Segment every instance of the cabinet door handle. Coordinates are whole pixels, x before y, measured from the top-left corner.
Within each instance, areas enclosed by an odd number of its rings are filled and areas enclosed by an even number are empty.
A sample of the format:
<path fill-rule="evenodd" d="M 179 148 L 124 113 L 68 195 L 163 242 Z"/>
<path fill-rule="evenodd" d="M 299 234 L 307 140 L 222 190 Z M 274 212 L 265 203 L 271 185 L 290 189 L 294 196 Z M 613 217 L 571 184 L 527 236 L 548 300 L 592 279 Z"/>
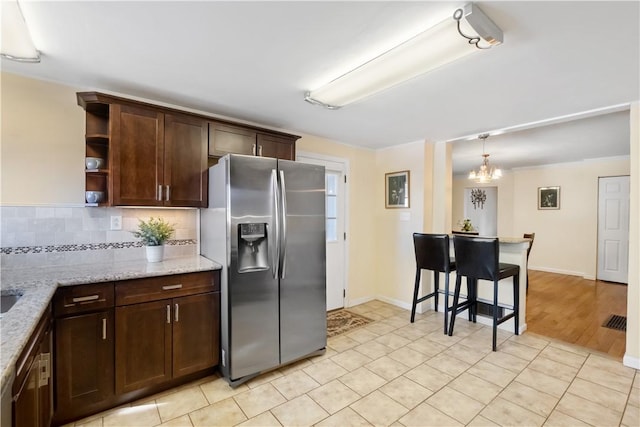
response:
<path fill-rule="evenodd" d="M 107 320 L 108 319 L 104 318 L 102 320 L 102 340 L 106 340 L 107 336 Z"/>
<path fill-rule="evenodd" d="M 170 201 L 170 185 L 165 185 L 165 191 L 166 197 L 165 201 Z"/>
<path fill-rule="evenodd" d="M 256 148 L 257 144 L 253 144 L 252 147 L 252 153 L 255 157 L 256 153 Z"/>
<path fill-rule="evenodd" d="M 179 322 L 179 304 L 175 304 L 175 308 L 174 312 L 175 322 Z"/>
<path fill-rule="evenodd" d="M 263 146 L 261 145 L 259 146 L 258 147 L 258 156 L 262 157 L 263 156 L 262 151 Z"/>
<path fill-rule="evenodd" d="M 162 185 L 158 185 L 158 189 L 157 198 L 158 201 L 162 201 Z"/>
<path fill-rule="evenodd" d="M 173 285 L 166 285 L 162 287 L 162 290 L 173 290 L 180 289 L 182 288 L 182 284 L 177 284 Z"/>
<path fill-rule="evenodd" d="M 76 297 L 72 299 L 72 302 L 75 303 L 87 302 L 91 301 L 95 301 L 99 299 L 99 295 L 97 294 L 95 295 L 93 295 L 81 297 Z"/>
<path fill-rule="evenodd" d="M 166 308 L 166 323 L 170 324 L 171 322 L 171 313 L 170 315 L 171 309 L 170 305 L 167 305 Z"/>

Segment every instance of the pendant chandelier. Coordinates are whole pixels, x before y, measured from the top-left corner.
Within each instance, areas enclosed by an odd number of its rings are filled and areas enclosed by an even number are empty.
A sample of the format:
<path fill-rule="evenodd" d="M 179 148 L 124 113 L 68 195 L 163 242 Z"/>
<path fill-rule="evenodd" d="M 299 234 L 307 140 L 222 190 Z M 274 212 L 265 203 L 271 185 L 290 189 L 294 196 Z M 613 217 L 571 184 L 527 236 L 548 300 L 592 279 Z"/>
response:
<path fill-rule="evenodd" d="M 482 140 L 483 144 L 483 155 L 482 153 L 483 160 L 481 165 L 478 171 L 472 170 L 469 174 L 468 179 L 475 181 L 477 183 L 487 183 L 493 180 L 498 179 L 502 176 L 502 171 L 498 168 L 493 167 L 489 165 L 489 154 L 485 153 L 485 142 L 489 135 L 490 134 L 486 133 L 478 136 L 478 138 Z"/>

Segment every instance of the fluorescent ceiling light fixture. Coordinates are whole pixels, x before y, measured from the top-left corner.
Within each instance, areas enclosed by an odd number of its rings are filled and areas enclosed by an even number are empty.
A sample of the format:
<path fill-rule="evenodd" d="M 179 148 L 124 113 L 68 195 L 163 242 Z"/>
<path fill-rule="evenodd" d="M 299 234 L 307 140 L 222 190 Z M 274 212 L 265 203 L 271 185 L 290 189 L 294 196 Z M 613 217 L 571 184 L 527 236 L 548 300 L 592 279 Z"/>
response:
<path fill-rule="evenodd" d="M 40 62 L 40 54 L 33 43 L 25 20 L 17 0 L 1 0 L 1 22 L 2 26 L 0 44 L 0 56 L 15 61 L 36 63 Z"/>
<path fill-rule="evenodd" d="M 423 32 L 325 85 L 305 94 L 305 101 L 331 109 L 336 109 L 391 87 L 461 58 L 480 49 L 486 49 L 503 42 L 503 32 L 472 2 L 455 11 L 452 17 Z M 466 21 L 465 27 L 469 27 L 477 34 L 469 35 L 461 27 L 462 20 Z"/>

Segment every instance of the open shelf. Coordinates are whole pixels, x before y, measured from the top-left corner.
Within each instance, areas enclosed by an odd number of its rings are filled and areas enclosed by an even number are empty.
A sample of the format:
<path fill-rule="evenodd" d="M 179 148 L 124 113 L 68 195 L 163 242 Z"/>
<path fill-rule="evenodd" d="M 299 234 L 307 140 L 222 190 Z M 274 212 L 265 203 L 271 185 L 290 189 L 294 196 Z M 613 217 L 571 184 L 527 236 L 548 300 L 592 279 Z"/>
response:
<path fill-rule="evenodd" d="M 109 144 L 109 136 L 106 134 L 86 134 L 85 139 L 87 143 L 89 143 L 107 145 Z"/>
<path fill-rule="evenodd" d="M 85 153 L 86 157 L 94 157 L 103 159 L 104 163 L 100 169 L 85 169 L 85 191 L 101 191 L 105 193 L 105 197 L 103 201 L 99 203 L 85 203 L 85 206 L 95 207 L 104 206 L 110 206 L 111 202 L 110 193 L 110 159 L 109 154 L 110 136 L 110 105 L 99 101 L 90 97 L 86 98 L 79 96 L 79 105 L 85 109 L 85 144 L 86 148 Z"/>

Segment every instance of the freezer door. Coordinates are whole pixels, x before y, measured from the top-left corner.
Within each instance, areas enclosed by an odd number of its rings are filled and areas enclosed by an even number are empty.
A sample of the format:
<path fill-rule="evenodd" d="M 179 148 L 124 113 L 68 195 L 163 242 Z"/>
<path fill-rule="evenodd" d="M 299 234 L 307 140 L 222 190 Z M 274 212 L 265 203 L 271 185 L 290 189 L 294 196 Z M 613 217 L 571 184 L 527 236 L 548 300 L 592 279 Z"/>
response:
<path fill-rule="evenodd" d="M 326 347 L 326 277 L 325 218 L 325 176 L 324 167 L 279 160 L 279 177 L 281 181 L 282 203 L 283 209 L 282 233 L 280 299 L 281 363 L 287 363 Z"/>
<path fill-rule="evenodd" d="M 230 379 L 235 380 L 279 365 L 279 295 L 277 274 L 274 268 L 277 264 L 277 225 L 274 219 L 277 206 L 277 184 L 276 177 L 277 161 L 273 159 L 232 155 L 229 159 L 228 181 L 229 185 L 228 195 L 230 264 L 228 270 L 228 324 Z M 256 262 L 257 269 L 247 268 L 248 262 Z M 264 232 L 267 242 L 259 239 Z M 239 247 L 242 259 L 239 264 Z"/>

